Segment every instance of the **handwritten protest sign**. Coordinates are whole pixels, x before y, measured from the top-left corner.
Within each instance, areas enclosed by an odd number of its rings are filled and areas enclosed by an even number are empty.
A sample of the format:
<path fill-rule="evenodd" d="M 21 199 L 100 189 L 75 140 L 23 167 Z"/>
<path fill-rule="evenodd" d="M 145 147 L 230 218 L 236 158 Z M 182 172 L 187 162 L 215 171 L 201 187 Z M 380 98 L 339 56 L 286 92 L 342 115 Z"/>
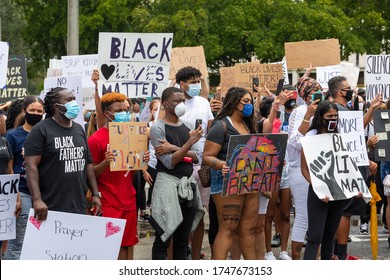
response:
<path fill-rule="evenodd" d="M 366 55 L 365 79 L 366 95 L 366 100 L 369 101 L 373 100 L 377 94 L 382 93 L 383 101 L 387 101 L 390 96 L 390 55 Z"/>
<path fill-rule="evenodd" d="M 359 75 L 360 71 L 359 67 L 356 67 L 349 63 L 341 62 L 341 70 L 340 75 L 346 77 L 348 82 L 352 89 L 353 89 L 357 86 L 358 82 Z"/>
<path fill-rule="evenodd" d="M 368 166 L 369 164 L 366 144 L 365 137 L 363 115 L 363 111 L 339 111 L 338 128 L 339 133 L 343 134 L 343 138 L 345 146 L 348 151 L 349 155 L 355 162 L 359 166 Z"/>
<path fill-rule="evenodd" d="M 226 164 L 230 167 L 230 172 L 224 177 L 222 195 L 224 196 L 237 195 L 256 192 L 271 191 L 277 191 L 280 186 L 281 177 L 287 141 L 287 134 L 256 134 L 252 135 L 235 135 L 230 137 Z"/>
<path fill-rule="evenodd" d="M 317 67 L 316 70 L 316 80 L 320 83 L 321 87 L 328 89 L 328 82 L 332 77 L 339 76 L 341 71 L 341 65 L 330 65 L 332 66 Z"/>
<path fill-rule="evenodd" d="M 83 107 L 86 109 L 95 109 L 94 95 L 95 91 L 95 85 L 91 79 L 93 70 L 98 68 L 98 54 L 92 54 L 88 55 L 64 56 L 62 56 L 62 62 L 61 64 L 63 76 L 82 75 L 82 85 Z"/>
<path fill-rule="evenodd" d="M 313 67 L 325 66 L 334 65 L 340 64 L 340 56 L 339 39 L 326 39 L 324 40 L 305 41 L 299 42 L 293 42 L 285 43 L 285 51 L 287 64 L 289 69 L 307 68 L 311 63 Z"/>
<path fill-rule="evenodd" d="M 26 63 L 26 59 L 24 55 L 13 55 L 9 56 L 7 72 L 7 76 L 6 87 L 0 90 L 0 102 L 4 102 L 18 98 L 22 98 L 27 96 L 27 78 Z"/>
<path fill-rule="evenodd" d="M 314 191 L 320 199 L 327 197 L 331 200 L 340 200 L 350 198 L 357 195 L 362 191 L 363 197 L 367 202 L 371 199 L 371 195 L 365 182 L 354 160 L 349 156 L 349 152 L 345 146 L 345 140 L 343 139 L 345 135 L 333 133 L 327 133 L 318 135 L 308 136 L 301 138 L 301 142 L 310 174 L 311 181 Z"/>
<path fill-rule="evenodd" d="M 10 240 L 16 238 L 16 221 L 15 210 L 19 186 L 20 174 L 13 174 L 11 175 L 0 175 L 0 240 Z"/>
<path fill-rule="evenodd" d="M 9 46 L 8 42 L 4 42 L 0 41 L 0 89 L 2 89 L 6 86 L 7 76 L 8 59 L 9 51 Z"/>
<path fill-rule="evenodd" d="M 246 89 L 252 93 L 252 83 L 253 85 L 252 77 L 259 77 L 259 85 L 264 84 L 266 85 L 268 89 L 272 91 L 277 89 L 278 81 L 284 78 L 283 73 L 283 69 L 282 65 L 278 64 L 261 64 L 257 62 L 253 62 L 249 63 L 243 63 L 235 64 L 235 85 Z"/>
<path fill-rule="evenodd" d="M 113 91 L 122 93 L 126 95 L 130 98 L 141 97 L 146 98 L 160 96 L 168 83 L 171 55 L 173 33 L 99 33 L 99 43 L 98 58 L 100 75 L 99 86 L 99 94 Z"/>
<path fill-rule="evenodd" d="M 208 77 L 208 73 L 206 61 L 203 46 L 197 46 L 195 47 L 187 47 L 173 48 L 172 51 L 170 70 L 169 79 L 171 80 L 175 79 L 176 72 L 182 68 L 187 66 L 191 66 L 197 68 L 201 72 L 203 77 Z"/>
<path fill-rule="evenodd" d="M 49 62 L 49 67 L 47 70 L 47 78 L 63 76 L 62 73 L 62 60 L 56 59 L 50 59 Z"/>
<path fill-rule="evenodd" d="M 228 90 L 230 88 L 235 86 L 235 79 L 236 71 L 235 67 L 220 67 L 219 71 L 220 73 L 220 83 L 222 87 L 222 92 L 226 94 L 226 93 Z"/>
<path fill-rule="evenodd" d="M 144 154 L 148 150 L 147 127 L 147 123 L 143 122 L 109 122 L 109 138 L 110 148 L 115 155 L 114 160 L 110 164 L 110 171 L 136 170 L 147 168 L 147 163 L 143 159 Z"/>
<path fill-rule="evenodd" d="M 374 133 L 378 136 L 379 140 L 375 147 L 375 161 L 390 161 L 390 146 L 389 142 L 390 136 L 390 110 L 374 110 Z"/>
<path fill-rule="evenodd" d="M 84 215 L 67 213 L 52 211 L 48 211 L 47 221 L 41 222 L 34 218 L 34 210 L 30 209 L 23 246 L 21 254 L 21 260 L 116 260 L 118 255 L 125 227 L 126 220 L 120 219 L 100 217 L 89 215 Z"/>
<path fill-rule="evenodd" d="M 288 73 L 287 62 L 285 61 L 281 61 L 279 62 L 275 62 L 270 64 L 280 64 L 282 67 L 283 68 L 284 82 L 285 85 L 289 84 L 289 78 Z"/>
<path fill-rule="evenodd" d="M 74 120 L 76 122 L 80 124 L 84 129 L 83 105 L 83 98 L 81 88 L 82 90 L 82 77 L 78 75 L 76 76 L 64 76 L 48 78 L 44 79 L 44 89 L 40 96 L 43 101 L 47 93 L 51 88 L 62 87 L 67 89 L 71 91 L 74 95 L 78 104 L 80 111 L 78 115 Z"/>

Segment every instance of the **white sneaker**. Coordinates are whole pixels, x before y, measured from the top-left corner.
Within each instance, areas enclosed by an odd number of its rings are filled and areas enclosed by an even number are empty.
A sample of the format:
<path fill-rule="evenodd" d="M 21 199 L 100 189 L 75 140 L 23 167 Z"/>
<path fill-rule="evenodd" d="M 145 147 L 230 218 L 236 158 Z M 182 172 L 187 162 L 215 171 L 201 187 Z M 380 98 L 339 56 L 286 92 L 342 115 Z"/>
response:
<path fill-rule="evenodd" d="M 265 254 L 265 259 L 268 260 L 276 260 L 276 259 L 272 251 L 268 252 Z"/>
<path fill-rule="evenodd" d="M 282 260 L 292 260 L 291 258 L 286 251 L 281 251 L 279 255 L 279 259 Z"/>

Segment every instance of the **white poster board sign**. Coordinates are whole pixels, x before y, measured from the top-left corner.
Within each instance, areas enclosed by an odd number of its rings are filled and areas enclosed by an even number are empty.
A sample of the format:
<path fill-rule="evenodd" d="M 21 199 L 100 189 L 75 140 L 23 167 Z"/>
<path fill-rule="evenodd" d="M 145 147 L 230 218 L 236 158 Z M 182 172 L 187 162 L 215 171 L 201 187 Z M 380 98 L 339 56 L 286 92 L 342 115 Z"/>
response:
<path fill-rule="evenodd" d="M 92 54 L 88 55 L 64 56 L 62 56 L 62 72 L 63 76 L 82 75 L 82 87 L 83 103 L 84 109 L 88 109 L 92 110 L 95 109 L 94 95 L 95 89 L 95 85 L 91 79 L 92 75 L 94 69 L 98 69 L 98 54 Z"/>
<path fill-rule="evenodd" d="M 8 42 L 1 42 L 0 40 L 0 89 L 2 89 L 6 86 L 7 78 L 8 61 L 9 51 L 9 46 Z"/>
<path fill-rule="evenodd" d="M 79 75 L 75 76 L 64 76 L 48 78 L 44 79 L 44 89 L 40 96 L 43 101 L 47 92 L 52 88 L 61 87 L 66 88 L 72 92 L 75 96 L 77 102 L 80 109 L 78 116 L 76 117 L 74 121 L 80 124 L 84 128 L 83 106 L 82 85 L 82 77 Z"/>
<path fill-rule="evenodd" d="M 100 75 L 99 86 L 98 90 L 101 95 L 107 92 L 119 92 L 126 95 L 130 98 L 140 97 L 143 98 L 161 96 L 162 92 L 166 87 L 168 81 L 169 75 L 172 45 L 173 33 L 99 33 L 99 39 L 98 58 Z"/>
<path fill-rule="evenodd" d="M 359 67 L 356 67 L 348 63 L 341 62 L 341 70 L 340 75 L 346 77 L 348 82 L 352 89 L 356 88 L 357 87 L 360 70 Z"/>
<path fill-rule="evenodd" d="M 366 55 L 365 79 L 366 95 L 366 100 L 369 101 L 373 100 L 377 94 L 382 93 L 383 101 L 387 101 L 390 96 L 390 55 Z"/>
<path fill-rule="evenodd" d="M 10 240 L 16 238 L 16 221 L 15 210 L 19 186 L 20 174 L 13 174 L 11 175 L 0 175 L 0 185 L 1 189 L 0 198 L 0 240 Z"/>
<path fill-rule="evenodd" d="M 355 162 L 359 166 L 368 166 L 369 162 L 364 132 L 364 128 L 363 111 L 339 111 L 338 128 L 338 132 L 342 134 L 346 149 L 348 150 L 349 155 Z"/>
<path fill-rule="evenodd" d="M 270 64 L 278 64 L 282 65 L 284 78 L 284 85 L 290 84 L 289 83 L 289 78 L 288 73 L 287 62 L 285 61 L 281 61 L 279 62 L 275 62 Z"/>
<path fill-rule="evenodd" d="M 85 215 L 67 213 L 52 211 L 48 211 L 48 216 L 46 221 L 40 222 L 35 219 L 33 214 L 34 210 L 30 209 L 23 246 L 21 254 L 21 260 L 116 260 L 118 256 L 119 251 L 125 227 L 126 220 Z"/>
<path fill-rule="evenodd" d="M 328 87 L 328 82 L 332 77 L 339 76 L 341 72 L 341 65 L 330 65 L 332 66 L 317 67 L 316 70 L 316 80 L 320 83 L 321 87 L 327 89 Z"/>
<path fill-rule="evenodd" d="M 320 199 L 327 197 L 331 200 L 341 200 L 350 198 L 356 196 L 359 192 L 363 192 L 363 197 L 367 202 L 371 199 L 371 195 L 365 182 L 354 160 L 349 156 L 349 152 L 345 147 L 344 135 L 333 133 L 326 133 L 324 134 L 302 137 L 301 142 L 310 174 L 311 181 L 314 191 Z"/>

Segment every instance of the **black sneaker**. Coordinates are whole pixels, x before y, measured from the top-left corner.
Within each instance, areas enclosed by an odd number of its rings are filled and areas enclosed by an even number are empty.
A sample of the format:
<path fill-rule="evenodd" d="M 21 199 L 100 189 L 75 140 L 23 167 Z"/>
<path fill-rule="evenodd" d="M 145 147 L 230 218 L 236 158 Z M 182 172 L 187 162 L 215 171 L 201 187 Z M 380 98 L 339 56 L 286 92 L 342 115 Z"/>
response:
<path fill-rule="evenodd" d="M 150 217 L 150 215 L 146 213 L 144 215 L 140 215 L 139 217 L 139 221 L 149 221 Z"/>
<path fill-rule="evenodd" d="M 271 247 L 276 248 L 276 247 L 280 247 L 281 243 L 281 239 L 280 234 L 275 234 L 272 239 L 271 242 Z"/>

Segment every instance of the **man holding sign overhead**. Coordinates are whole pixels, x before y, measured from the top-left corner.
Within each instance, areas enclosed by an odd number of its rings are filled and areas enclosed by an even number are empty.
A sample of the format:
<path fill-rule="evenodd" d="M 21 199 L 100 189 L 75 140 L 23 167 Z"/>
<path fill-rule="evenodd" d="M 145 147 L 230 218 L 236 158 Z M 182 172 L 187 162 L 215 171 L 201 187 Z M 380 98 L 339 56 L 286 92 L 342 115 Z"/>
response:
<path fill-rule="evenodd" d="M 88 141 L 93 160 L 95 174 L 97 178 L 99 191 L 101 192 L 102 208 L 102 216 L 108 217 L 125 219 L 127 221 L 119 253 L 118 259 L 123 260 L 129 260 L 133 259 L 134 245 L 138 243 L 137 226 L 136 192 L 132 183 L 133 179 L 133 173 L 126 171 L 110 171 L 110 162 L 114 161 L 115 157 L 114 151 L 110 150 L 109 141 L 109 122 L 121 123 L 129 121 L 125 105 L 126 96 L 122 94 L 113 92 L 103 95 L 101 99 L 101 108 L 107 123 L 93 134 Z M 147 151 L 143 157 L 144 162 L 149 161 L 149 154 Z"/>

